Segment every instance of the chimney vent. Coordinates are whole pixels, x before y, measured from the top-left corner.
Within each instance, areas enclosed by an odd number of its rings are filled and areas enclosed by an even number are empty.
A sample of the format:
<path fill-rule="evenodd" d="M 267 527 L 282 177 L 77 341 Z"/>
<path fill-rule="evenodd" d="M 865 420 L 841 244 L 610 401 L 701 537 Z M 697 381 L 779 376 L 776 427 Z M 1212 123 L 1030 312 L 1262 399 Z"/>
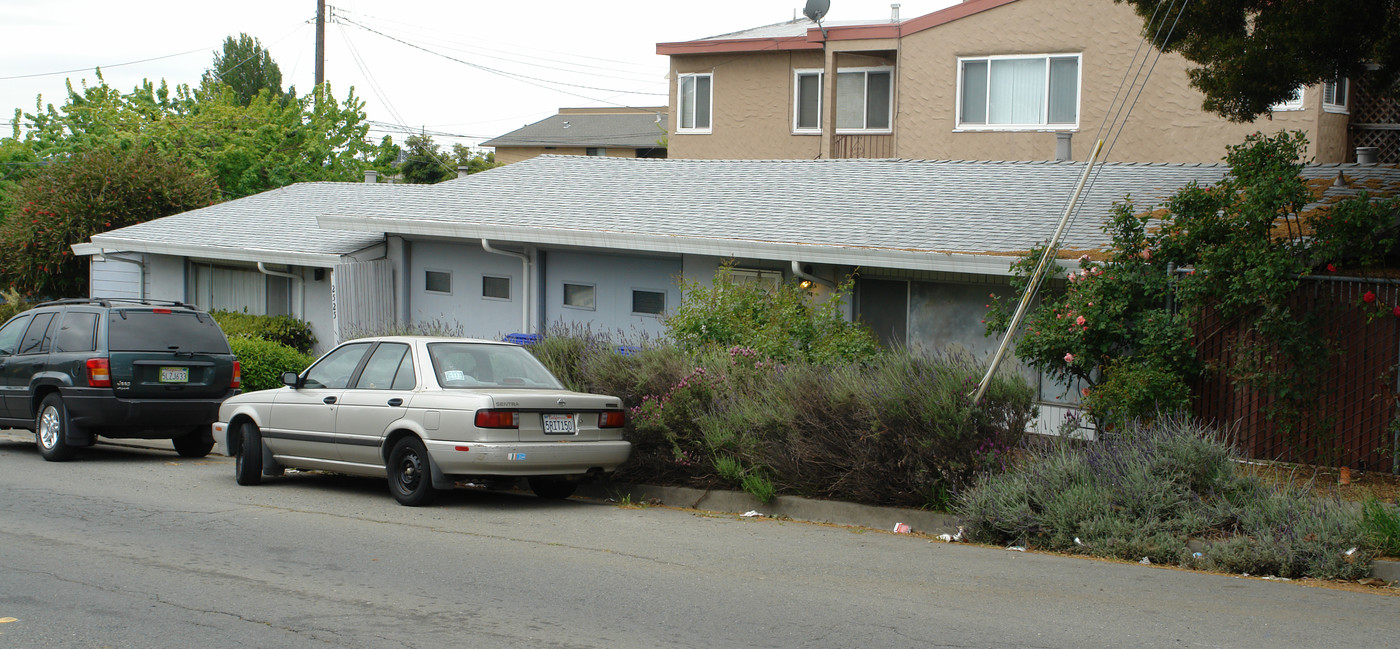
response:
<path fill-rule="evenodd" d="M 1356 147 L 1356 162 L 1359 164 L 1377 164 L 1378 147 Z"/>
<path fill-rule="evenodd" d="M 378 172 L 374 170 L 365 170 L 365 182 L 369 184 L 373 184 L 377 183 Z"/>
<path fill-rule="evenodd" d="M 900 3 L 891 3 L 891 21 L 896 23 L 900 21 Z"/>
<path fill-rule="evenodd" d="M 469 174 L 469 166 L 462 165 L 457 167 L 458 178 L 466 178 Z"/>
<path fill-rule="evenodd" d="M 1073 160 L 1071 143 L 1072 137 L 1072 133 L 1068 132 L 1056 132 L 1056 139 L 1055 160 L 1060 161 L 1068 161 Z"/>

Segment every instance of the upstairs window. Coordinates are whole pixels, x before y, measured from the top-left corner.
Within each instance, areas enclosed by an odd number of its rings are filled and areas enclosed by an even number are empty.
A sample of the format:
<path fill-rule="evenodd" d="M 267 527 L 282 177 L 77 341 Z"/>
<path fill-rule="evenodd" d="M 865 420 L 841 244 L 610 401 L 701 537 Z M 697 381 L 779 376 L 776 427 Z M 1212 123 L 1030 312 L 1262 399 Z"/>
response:
<path fill-rule="evenodd" d="M 1274 112 L 1300 111 L 1305 109 L 1304 101 L 1305 97 L 1304 88 L 1300 86 L 1296 88 L 1293 94 L 1289 99 L 1271 106 L 1269 111 Z"/>
<path fill-rule="evenodd" d="M 1072 128 L 1077 126 L 1080 83 L 1080 55 L 1001 56 L 959 59 L 959 76 L 958 128 L 974 130 L 1012 130 L 1046 128 Z"/>
<path fill-rule="evenodd" d="M 709 133 L 711 129 L 712 87 L 712 74 L 683 74 L 678 76 L 678 102 L 679 108 L 678 133 Z"/>
<path fill-rule="evenodd" d="M 839 70 L 837 74 L 836 93 L 836 127 L 838 132 L 869 131 L 888 132 L 891 127 L 892 89 L 892 71 L 887 68 Z"/>
<path fill-rule="evenodd" d="M 1328 112 L 1347 113 L 1348 107 L 1349 84 L 1346 77 L 1324 82 L 1322 88 L 1322 99 L 1323 109 Z"/>
<path fill-rule="evenodd" d="M 794 86 L 794 123 L 793 132 L 801 134 L 819 134 L 821 130 L 822 80 L 824 73 L 820 70 L 796 70 Z"/>

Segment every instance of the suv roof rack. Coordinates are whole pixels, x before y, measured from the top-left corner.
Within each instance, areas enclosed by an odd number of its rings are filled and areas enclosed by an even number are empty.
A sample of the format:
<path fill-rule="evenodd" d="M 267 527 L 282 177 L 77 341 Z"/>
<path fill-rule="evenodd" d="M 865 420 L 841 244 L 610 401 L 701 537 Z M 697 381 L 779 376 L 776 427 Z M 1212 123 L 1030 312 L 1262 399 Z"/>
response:
<path fill-rule="evenodd" d="M 39 307 L 76 304 L 87 305 L 95 305 L 110 308 L 114 303 L 125 304 L 131 304 L 147 306 L 164 306 L 197 310 L 197 306 L 177 301 L 128 298 L 68 298 L 44 302 L 35 306 Z"/>

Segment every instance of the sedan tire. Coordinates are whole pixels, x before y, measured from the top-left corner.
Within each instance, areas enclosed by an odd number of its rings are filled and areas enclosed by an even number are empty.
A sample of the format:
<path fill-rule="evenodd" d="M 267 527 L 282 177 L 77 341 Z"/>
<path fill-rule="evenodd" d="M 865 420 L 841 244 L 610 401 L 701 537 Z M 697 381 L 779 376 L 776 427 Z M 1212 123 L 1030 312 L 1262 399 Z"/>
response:
<path fill-rule="evenodd" d="M 42 400 L 37 416 L 35 428 L 37 445 L 44 460 L 56 462 L 69 460 L 75 455 L 75 448 L 67 444 L 67 436 L 71 427 L 73 426 L 65 405 L 58 394 L 50 394 Z"/>
<path fill-rule="evenodd" d="M 395 499 L 401 504 L 407 506 L 418 506 L 430 504 L 438 493 L 432 484 L 430 459 L 422 442 L 417 437 L 405 437 L 395 444 L 390 454 L 387 470 L 390 490 Z"/>
<path fill-rule="evenodd" d="M 260 485 L 262 477 L 263 459 L 262 445 L 260 431 L 256 425 L 251 422 L 245 422 L 240 425 L 238 433 L 240 437 L 235 457 L 235 477 L 237 484 L 247 486 Z"/>

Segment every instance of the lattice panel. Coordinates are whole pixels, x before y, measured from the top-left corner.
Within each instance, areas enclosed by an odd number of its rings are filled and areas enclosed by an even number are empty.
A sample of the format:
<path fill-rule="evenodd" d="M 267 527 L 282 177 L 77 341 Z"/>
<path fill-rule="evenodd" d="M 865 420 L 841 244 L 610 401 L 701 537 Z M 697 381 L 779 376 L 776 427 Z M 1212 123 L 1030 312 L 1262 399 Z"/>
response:
<path fill-rule="evenodd" d="M 1383 93 L 1372 93 L 1364 82 L 1357 82 L 1353 84 L 1354 91 L 1351 109 L 1351 123 L 1372 124 L 1400 124 L 1400 103 Z M 1357 146 L 1371 146 L 1361 144 Z"/>
<path fill-rule="evenodd" d="M 1375 130 L 1353 127 L 1351 135 L 1354 146 L 1359 147 L 1374 147 L 1378 148 L 1377 157 L 1377 162 L 1384 164 L 1391 164 L 1400 163 L 1400 131 L 1392 130 Z"/>

